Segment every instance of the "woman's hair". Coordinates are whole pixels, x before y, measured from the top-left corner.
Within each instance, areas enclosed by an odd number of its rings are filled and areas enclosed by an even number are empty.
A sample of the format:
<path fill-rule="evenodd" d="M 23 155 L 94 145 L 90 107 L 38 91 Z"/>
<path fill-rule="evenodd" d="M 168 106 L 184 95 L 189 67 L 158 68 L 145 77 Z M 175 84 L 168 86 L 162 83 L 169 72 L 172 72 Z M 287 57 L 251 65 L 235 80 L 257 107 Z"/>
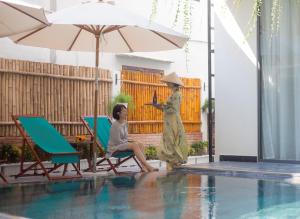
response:
<path fill-rule="evenodd" d="M 176 84 L 174 84 L 174 88 L 175 90 L 179 90 L 180 89 L 180 85 Z"/>
<path fill-rule="evenodd" d="M 120 116 L 119 115 L 122 110 L 122 109 L 126 109 L 126 107 L 125 106 L 121 104 L 116 104 L 118 105 L 115 105 L 113 109 L 113 113 L 111 114 L 113 114 L 113 118 L 117 120 L 121 119 L 120 118 Z"/>
<path fill-rule="evenodd" d="M 169 87 L 173 87 L 171 88 L 177 91 L 178 89 L 179 91 L 180 85 L 173 83 L 169 82 L 167 83 Z"/>

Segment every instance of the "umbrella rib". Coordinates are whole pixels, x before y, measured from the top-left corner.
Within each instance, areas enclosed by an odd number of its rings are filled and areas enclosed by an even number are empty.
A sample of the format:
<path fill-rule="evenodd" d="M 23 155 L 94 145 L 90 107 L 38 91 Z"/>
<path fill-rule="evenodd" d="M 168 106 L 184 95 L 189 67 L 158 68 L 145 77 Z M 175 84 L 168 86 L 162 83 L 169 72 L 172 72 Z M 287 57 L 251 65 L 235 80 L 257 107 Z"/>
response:
<path fill-rule="evenodd" d="M 166 37 L 159 33 L 155 31 L 151 30 L 150 31 L 154 33 L 160 37 L 164 39 L 175 46 L 179 48 L 182 48 L 180 46 Z"/>
<path fill-rule="evenodd" d="M 20 38 L 15 41 L 15 43 L 17 43 L 30 36 L 42 30 L 48 26 L 43 26 L 45 27 L 42 27 L 31 32 Z"/>
<path fill-rule="evenodd" d="M 89 28 L 85 27 L 85 25 L 73 25 L 75 26 L 82 29 L 86 30 L 86 31 L 91 33 L 94 34 L 94 32 Z"/>
<path fill-rule="evenodd" d="M 91 33 L 95 33 L 94 29 L 93 29 L 91 24 L 91 26 L 85 25 L 81 25 L 85 28 L 86 28 L 87 31 L 88 29 Z"/>
<path fill-rule="evenodd" d="M 48 24 L 41 20 L 35 17 L 20 9 L 19 9 L 16 7 L 10 4 L 5 2 L 1 2 L 1 3 L 6 5 L 14 9 L 15 10 L 19 11 L 19 12 L 24 14 L 33 19 L 36 20 L 45 25 L 49 25 Z"/>
<path fill-rule="evenodd" d="M 104 29 L 103 34 L 109 33 L 110 32 L 120 29 L 127 26 L 124 25 L 122 26 L 117 25 L 113 25 L 115 26 L 109 27 L 105 30 Z"/>
<path fill-rule="evenodd" d="M 127 41 L 124 36 L 119 29 L 117 30 L 120 35 L 126 44 L 130 51 L 131 52 L 133 52 L 133 50 Z"/>
<path fill-rule="evenodd" d="M 106 25 L 102 25 L 104 26 L 99 30 L 99 34 L 102 33 L 103 29 L 107 26 Z"/>
<path fill-rule="evenodd" d="M 100 35 L 102 32 L 102 31 L 106 26 L 107 25 L 103 25 L 102 28 L 100 25 L 96 25 L 95 35 L 99 35 L 100 37 Z M 101 28 L 100 29 L 100 27 L 101 27 Z"/>
<path fill-rule="evenodd" d="M 90 27 L 95 33 L 96 31 L 96 30 L 94 26 L 92 25 L 90 25 Z"/>
<path fill-rule="evenodd" d="M 68 49 L 68 51 L 70 51 L 74 45 L 80 34 L 82 30 L 82 27 L 78 32 L 73 41 Z"/>

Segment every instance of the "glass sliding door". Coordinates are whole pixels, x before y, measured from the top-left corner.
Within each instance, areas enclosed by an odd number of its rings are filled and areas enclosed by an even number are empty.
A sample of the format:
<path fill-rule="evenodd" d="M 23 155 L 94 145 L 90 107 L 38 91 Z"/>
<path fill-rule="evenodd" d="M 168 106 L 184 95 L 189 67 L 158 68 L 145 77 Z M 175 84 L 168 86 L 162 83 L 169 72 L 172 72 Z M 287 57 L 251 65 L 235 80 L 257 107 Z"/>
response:
<path fill-rule="evenodd" d="M 293 0 L 280 0 L 281 12 L 278 32 L 271 30 L 276 26 L 272 19 L 272 3 L 275 0 L 264 0 L 261 18 L 260 27 L 261 31 L 260 36 L 261 70 L 262 68 L 261 99 L 261 148 L 262 156 L 263 160 L 300 161 L 300 2 Z"/>

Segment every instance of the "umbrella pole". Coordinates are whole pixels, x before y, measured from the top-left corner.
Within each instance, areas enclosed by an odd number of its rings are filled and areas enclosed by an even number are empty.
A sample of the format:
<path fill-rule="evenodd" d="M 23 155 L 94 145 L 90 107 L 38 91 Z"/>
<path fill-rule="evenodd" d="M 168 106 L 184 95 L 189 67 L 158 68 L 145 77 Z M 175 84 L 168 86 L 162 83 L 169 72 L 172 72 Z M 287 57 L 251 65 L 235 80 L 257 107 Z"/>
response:
<path fill-rule="evenodd" d="M 92 165 L 93 165 L 92 170 L 95 174 L 96 170 L 97 154 L 96 152 L 97 148 L 97 142 L 96 144 L 97 139 L 97 125 L 98 107 L 98 101 L 99 83 L 99 68 L 98 70 L 99 62 L 99 41 L 100 35 L 95 35 L 96 41 L 96 53 L 95 58 L 96 56 L 95 65 L 96 69 L 95 76 L 95 88 L 94 113 L 94 134 L 92 152 L 93 156 L 93 160 Z"/>

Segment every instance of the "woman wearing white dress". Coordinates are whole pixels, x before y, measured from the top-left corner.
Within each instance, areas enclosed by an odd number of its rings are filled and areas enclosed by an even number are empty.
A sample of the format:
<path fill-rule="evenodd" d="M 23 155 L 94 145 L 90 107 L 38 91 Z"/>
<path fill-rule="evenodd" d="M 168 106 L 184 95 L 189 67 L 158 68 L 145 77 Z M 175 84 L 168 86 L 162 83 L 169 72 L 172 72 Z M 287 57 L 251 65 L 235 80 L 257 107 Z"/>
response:
<path fill-rule="evenodd" d="M 141 142 L 131 141 L 128 140 L 128 132 L 127 113 L 127 109 L 124 105 L 120 104 L 117 104 L 113 109 L 113 117 L 115 120 L 112 124 L 110 132 L 110 136 L 108 145 L 108 150 L 110 154 L 111 154 L 116 151 L 132 150 L 142 166 L 142 171 L 147 172 L 158 171 L 158 169 L 154 168 L 150 165 L 148 163 L 146 160 L 144 153 L 144 146 Z"/>

